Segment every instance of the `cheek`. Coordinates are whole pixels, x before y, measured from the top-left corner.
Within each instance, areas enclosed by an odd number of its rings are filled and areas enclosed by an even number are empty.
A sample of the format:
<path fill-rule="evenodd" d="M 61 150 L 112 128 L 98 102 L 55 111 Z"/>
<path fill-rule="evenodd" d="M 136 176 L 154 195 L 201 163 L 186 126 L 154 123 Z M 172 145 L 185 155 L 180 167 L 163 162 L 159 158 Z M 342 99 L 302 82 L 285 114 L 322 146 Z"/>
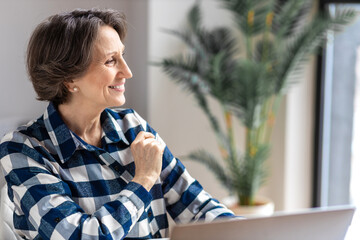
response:
<path fill-rule="evenodd" d="M 108 91 L 108 86 L 110 86 L 113 82 L 115 75 L 111 69 L 100 69 L 96 71 L 93 71 L 86 76 L 85 80 L 82 85 L 86 85 L 84 87 L 94 93 L 95 92 L 103 92 Z"/>
<path fill-rule="evenodd" d="M 93 83 L 94 88 L 96 88 L 98 90 L 108 88 L 108 87 L 112 81 L 110 75 L 108 73 L 104 72 L 101 73 L 103 74 L 98 74 L 94 80 Z"/>
<path fill-rule="evenodd" d="M 104 86 L 108 86 L 112 84 L 116 75 L 116 72 L 111 69 L 107 69 L 98 74 L 97 78 L 99 82 L 99 84 Z"/>

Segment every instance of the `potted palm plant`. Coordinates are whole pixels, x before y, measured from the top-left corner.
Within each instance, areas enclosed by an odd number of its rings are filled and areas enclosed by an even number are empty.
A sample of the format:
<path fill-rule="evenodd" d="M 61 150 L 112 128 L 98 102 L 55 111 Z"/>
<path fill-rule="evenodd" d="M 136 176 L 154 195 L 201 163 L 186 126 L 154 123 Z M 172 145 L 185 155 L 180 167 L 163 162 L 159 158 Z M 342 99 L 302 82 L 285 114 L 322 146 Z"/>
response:
<path fill-rule="evenodd" d="M 328 30 L 338 31 L 353 20 L 356 14 L 350 9 L 337 13 L 333 16 L 320 12 L 314 17 L 308 17 L 313 1 L 307 0 L 219 0 L 224 8 L 231 12 L 235 21 L 235 27 L 219 27 L 209 30 L 202 25 L 201 10 L 197 2 L 187 15 L 188 26 L 182 31 L 170 30 L 165 30 L 181 39 L 187 45 L 187 51 L 178 56 L 163 59 L 159 64 L 165 72 L 177 83 L 181 85 L 194 96 L 198 104 L 208 118 L 217 140 L 222 160 L 218 159 L 205 150 L 199 150 L 189 153 L 188 158 L 206 165 L 229 191 L 236 196 L 239 205 L 254 205 L 257 192 L 264 183 L 268 174 L 268 168 L 265 163 L 270 153 L 271 144 L 270 140 L 278 107 L 282 99 L 287 92 L 290 86 L 302 77 L 302 69 L 311 55 L 324 43 Z M 235 140 L 234 126 L 236 117 L 245 129 L 246 137 L 245 146 L 238 146 Z M 216 116 L 211 109 L 208 102 L 209 97 L 214 98 L 221 106 L 223 116 Z M 220 124 L 219 118 L 224 119 L 224 124 Z"/>

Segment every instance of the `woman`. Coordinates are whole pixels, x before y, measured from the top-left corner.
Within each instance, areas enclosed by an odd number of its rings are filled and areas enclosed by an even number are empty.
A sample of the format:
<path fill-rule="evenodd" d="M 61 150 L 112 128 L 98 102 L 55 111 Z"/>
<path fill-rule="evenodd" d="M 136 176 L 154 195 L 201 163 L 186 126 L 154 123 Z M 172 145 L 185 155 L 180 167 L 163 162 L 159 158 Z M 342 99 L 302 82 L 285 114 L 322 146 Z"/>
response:
<path fill-rule="evenodd" d="M 39 100 L 50 101 L 49 105 L 42 117 L 3 137 L 0 147 L 1 170 L 4 174 L 8 189 L 8 194 L 15 207 L 13 222 L 16 233 L 21 237 L 27 239 L 123 239 L 156 238 L 168 236 L 168 226 L 167 213 L 177 222 L 184 223 L 201 219 L 207 221 L 233 214 L 204 191 L 197 181 L 192 178 L 178 159 L 174 158 L 158 134 L 132 109 L 109 109 L 109 107 L 122 106 L 125 102 L 125 81 L 133 76 L 124 59 L 125 48 L 123 41 L 126 34 L 125 16 L 114 10 L 78 10 L 52 16 L 38 26 L 30 39 L 27 55 L 28 72 Z"/>

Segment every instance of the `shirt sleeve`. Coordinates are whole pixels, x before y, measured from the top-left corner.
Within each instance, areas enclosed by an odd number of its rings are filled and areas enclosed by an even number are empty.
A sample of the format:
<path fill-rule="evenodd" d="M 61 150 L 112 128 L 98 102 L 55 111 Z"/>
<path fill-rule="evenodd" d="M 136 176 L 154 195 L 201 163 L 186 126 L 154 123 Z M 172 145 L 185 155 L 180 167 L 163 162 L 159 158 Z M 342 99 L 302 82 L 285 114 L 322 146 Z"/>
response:
<path fill-rule="evenodd" d="M 187 223 L 201 220 L 208 222 L 223 217 L 235 217 L 232 211 L 228 209 L 222 204 L 205 191 L 199 182 L 191 176 L 179 159 L 174 157 L 168 147 L 166 147 L 163 156 L 162 170 L 160 178 L 167 210 L 170 216 L 178 223 Z M 157 132 L 142 118 L 135 112 L 135 115 L 141 123 L 143 129 L 155 135 L 157 139 L 165 144 Z"/>
<path fill-rule="evenodd" d="M 152 199 L 151 195 L 139 184 L 131 182 L 120 192 L 120 196 L 115 200 L 104 205 L 91 215 L 85 213 L 83 209 L 71 199 L 71 192 L 69 186 L 57 176 L 50 161 L 46 156 L 47 152 L 39 146 L 35 146 L 21 133 L 16 132 L 4 138 L 0 146 L 1 171 L 3 171 L 8 187 L 8 194 L 15 207 L 14 220 L 18 233 L 23 237 L 31 239 L 41 236 L 42 239 L 123 239 L 132 228 L 146 208 L 148 207 Z"/>

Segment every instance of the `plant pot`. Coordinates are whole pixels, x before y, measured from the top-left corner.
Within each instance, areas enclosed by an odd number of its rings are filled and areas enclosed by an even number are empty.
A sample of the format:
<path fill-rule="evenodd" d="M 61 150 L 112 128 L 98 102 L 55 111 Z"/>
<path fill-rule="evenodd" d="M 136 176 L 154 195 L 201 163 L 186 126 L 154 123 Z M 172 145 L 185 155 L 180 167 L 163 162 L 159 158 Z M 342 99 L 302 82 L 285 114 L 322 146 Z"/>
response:
<path fill-rule="evenodd" d="M 271 199 L 261 196 L 255 198 L 255 206 L 238 205 L 237 198 L 233 196 L 230 196 L 223 199 L 222 203 L 235 213 L 235 215 L 239 216 L 243 216 L 247 218 L 256 217 L 269 216 L 273 214 L 274 212 L 274 203 Z"/>

